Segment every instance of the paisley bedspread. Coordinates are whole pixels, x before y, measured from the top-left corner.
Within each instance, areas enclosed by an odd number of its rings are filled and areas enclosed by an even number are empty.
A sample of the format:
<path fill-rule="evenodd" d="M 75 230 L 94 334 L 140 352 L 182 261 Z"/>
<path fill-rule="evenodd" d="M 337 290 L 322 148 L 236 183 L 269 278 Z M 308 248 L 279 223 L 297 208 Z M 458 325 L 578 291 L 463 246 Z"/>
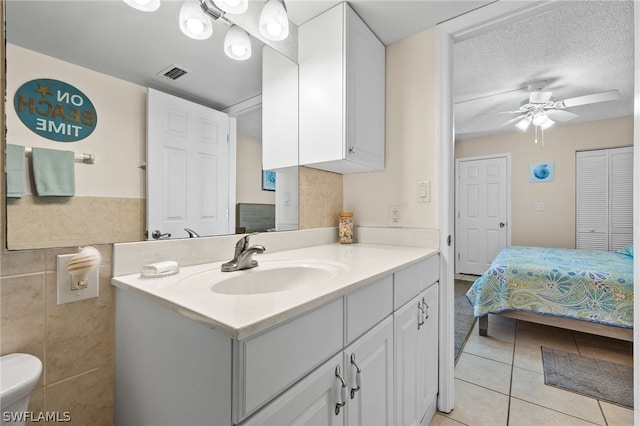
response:
<path fill-rule="evenodd" d="M 472 286 L 466 295 L 473 308 L 475 317 L 505 311 L 525 311 L 579 319 L 627 328 L 633 328 L 633 257 L 618 253 L 599 251 L 512 246 L 502 250 L 493 261 L 490 267 Z"/>

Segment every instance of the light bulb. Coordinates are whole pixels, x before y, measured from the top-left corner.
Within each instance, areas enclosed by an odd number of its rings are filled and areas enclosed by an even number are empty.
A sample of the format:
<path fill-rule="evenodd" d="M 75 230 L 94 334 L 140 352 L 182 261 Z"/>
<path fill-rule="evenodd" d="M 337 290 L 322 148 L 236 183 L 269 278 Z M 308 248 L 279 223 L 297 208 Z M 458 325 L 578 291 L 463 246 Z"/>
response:
<path fill-rule="evenodd" d="M 247 11 L 248 7 L 248 0 L 214 0 L 215 5 L 224 12 L 232 14 L 241 14 Z"/>
<path fill-rule="evenodd" d="M 160 6 L 160 0 L 122 0 L 130 6 L 138 10 L 148 12 L 152 12 L 157 10 Z"/>
<path fill-rule="evenodd" d="M 230 58 L 236 60 L 247 60 L 251 55 L 251 42 L 247 33 L 239 27 L 234 24 L 228 31 L 225 37 L 224 44 L 224 53 Z"/>
<path fill-rule="evenodd" d="M 547 120 L 539 126 L 543 129 L 544 130 L 545 130 L 552 126 L 555 122 L 547 117 Z"/>
<path fill-rule="evenodd" d="M 191 38 L 201 40 L 209 38 L 213 32 L 213 26 L 211 20 L 203 11 L 198 0 L 185 0 L 180 10 L 179 17 L 179 24 L 180 28 L 184 34 Z"/>
<path fill-rule="evenodd" d="M 532 121 L 530 116 L 528 116 L 524 118 L 517 123 L 516 122 L 516 127 L 523 131 L 526 131 L 531 123 L 531 121 Z"/>
<path fill-rule="evenodd" d="M 289 33 L 289 22 L 284 3 L 279 0 L 268 0 L 261 12 L 259 20 L 259 29 L 261 34 L 266 38 L 273 41 L 278 41 L 286 39 Z"/>
<path fill-rule="evenodd" d="M 534 126 L 540 126 L 545 123 L 548 119 L 547 115 L 543 112 L 536 112 L 533 117 L 532 122 Z"/>

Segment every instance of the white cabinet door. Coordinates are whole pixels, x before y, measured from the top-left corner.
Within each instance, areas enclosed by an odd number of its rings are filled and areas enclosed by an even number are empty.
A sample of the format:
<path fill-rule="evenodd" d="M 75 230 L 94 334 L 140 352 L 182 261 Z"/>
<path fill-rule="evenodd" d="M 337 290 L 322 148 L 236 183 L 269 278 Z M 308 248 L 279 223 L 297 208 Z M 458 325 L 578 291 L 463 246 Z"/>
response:
<path fill-rule="evenodd" d="M 396 378 L 395 401 L 396 425 L 418 425 L 422 414 L 419 387 L 418 366 L 419 362 L 419 338 L 421 334 L 419 327 L 421 303 L 421 297 L 417 296 L 400 309 L 394 315 L 395 341 L 395 374 Z"/>
<path fill-rule="evenodd" d="M 393 351 L 393 319 L 391 316 L 350 345 L 344 352 L 344 362 L 347 377 L 345 379 L 348 385 L 347 424 L 351 426 L 357 425 L 362 426 L 389 425 L 394 424 L 393 411 L 394 402 L 393 397 Z M 358 373 L 360 377 L 360 385 L 359 390 L 357 377 Z"/>
<path fill-rule="evenodd" d="M 247 425 L 275 426 L 294 425 L 319 425 L 336 426 L 345 424 L 345 410 L 342 406 L 336 415 L 336 404 L 340 398 L 341 381 L 336 375 L 336 367 L 340 368 L 340 373 L 344 376 L 342 352 L 340 352 L 280 396 L 256 414 L 242 424 Z"/>
<path fill-rule="evenodd" d="M 299 88 L 300 97 L 299 164 L 338 173 L 351 173 L 384 170 L 385 110 L 385 47 L 345 1 L 299 26 Z"/>
<path fill-rule="evenodd" d="M 628 147 L 609 150 L 609 175 L 610 181 L 609 190 L 610 194 L 609 241 L 609 250 L 612 251 L 621 249 L 633 242 L 633 147 Z"/>
<path fill-rule="evenodd" d="M 263 48 L 262 97 L 262 164 L 264 170 L 273 170 L 298 165 L 298 66 L 293 62 L 266 44 Z"/>
<path fill-rule="evenodd" d="M 421 327 L 418 334 L 418 388 L 419 394 L 418 402 L 422 411 L 420 417 L 422 419 L 430 407 L 435 410 L 435 401 L 438 391 L 438 320 L 439 316 L 438 301 L 438 283 L 430 287 L 420 294 L 420 300 L 424 303 L 423 307 L 424 311 L 424 323 Z"/>

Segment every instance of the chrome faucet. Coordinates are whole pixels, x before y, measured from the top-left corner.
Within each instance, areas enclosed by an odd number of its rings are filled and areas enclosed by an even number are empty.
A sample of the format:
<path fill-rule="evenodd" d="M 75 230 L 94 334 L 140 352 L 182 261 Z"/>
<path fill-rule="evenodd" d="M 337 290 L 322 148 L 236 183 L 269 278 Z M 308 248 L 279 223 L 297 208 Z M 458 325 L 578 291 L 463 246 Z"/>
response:
<path fill-rule="evenodd" d="M 193 230 L 189 228 L 184 228 L 184 230 L 188 233 L 189 237 L 189 238 L 193 238 L 200 237 L 200 235 L 196 232 Z"/>
<path fill-rule="evenodd" d="M 253 254 L 258 253 L 262 253 L 265 251 L 265 247 L 261 245 L 256 245 L 249 247 L 249 240 L 250 236 L 259 234 L 256 232 L 244 236 L 236 243 L 235 247 L 234 258 L 228 262 L 224 263 L 221 267 L 221 272 L 229 272 L 253 268 L 258 266 L 258 262 L 252 258 Z"/>

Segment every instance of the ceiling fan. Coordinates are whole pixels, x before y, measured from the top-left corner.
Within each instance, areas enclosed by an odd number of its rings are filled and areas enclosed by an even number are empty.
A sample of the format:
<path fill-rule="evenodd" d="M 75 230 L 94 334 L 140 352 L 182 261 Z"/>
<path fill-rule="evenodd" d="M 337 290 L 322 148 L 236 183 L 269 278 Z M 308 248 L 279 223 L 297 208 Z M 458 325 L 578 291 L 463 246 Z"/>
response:
<path fill-rule="evenodd" d="M 538 127 L 543 130 L 548 128 L 556 122 L 565 123 L 579 116 L 578 115 L 565 109 L 583 105 L 616 100 L 620 97 L 618 90 L 613 90 L 559 100 L 555 100 L 551 91 L 545 91 L 541 90 L 546 86 L 547 81 L 539 81 L 528 84 L 527 88 L 530 93 L 528 99 L 522 102 L 517 110 L 500 112 L 495 114 L 511 114 L 516 116 L 503 123 L 500 127 L 506 126 L 516 122 L 515 126 L 524 131 L 528 129 L 530 125 L 534 126 L 537 134 Z"/>

